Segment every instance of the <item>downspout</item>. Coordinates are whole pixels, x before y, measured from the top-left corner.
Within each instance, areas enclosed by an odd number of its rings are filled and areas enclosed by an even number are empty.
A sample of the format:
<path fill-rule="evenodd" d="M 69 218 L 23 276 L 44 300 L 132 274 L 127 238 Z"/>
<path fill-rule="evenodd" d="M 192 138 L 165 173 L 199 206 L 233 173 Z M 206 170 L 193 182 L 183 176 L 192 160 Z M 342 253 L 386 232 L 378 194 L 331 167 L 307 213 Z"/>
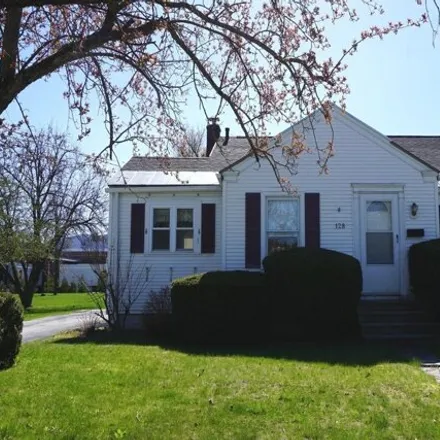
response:
<path fill-rule="evenodd" d="M 114 285 L 117 283 L 118 273 L 118 263 L 117 265 L 119 251 L 118 247 L 119 243 L 118 233 L 119 221 L 119 192 L 110 192 L 109 203 L 109 227 L 108 240 L 107 263 L 107 271 L 111 279 L 111 284 Z"/>
<path fill-rule="evenodd" d="M 119 217 L 120 213 L 119 206 L 119 194 L 118 192 L 113 195 L 115 196 L 114 203 L 114 212 L 113 216 L 114 220 L 113 229 L 113 244 L 114 248 L 113 261 L 113 271 L 115 275 L 114 280 L 114 285 L 117 286 L 119 279 Z"/>
<path fill-rule="evenodd" d="M 107 187 L 106 191 L 109 195 L 109 206 L 108 213 L 109 211 L 108 224 L 107 247 L 106 269 L 107 273 L 109 273 L 112 263 L 113 236 L 112 227 L 113 229 L 113 205 L 114 193 L 110 193 Z"/>
<path fill-rule="evenodd" d="M 227 215 L 226 217 L 227 203 L 227 183 L 222 174 L 221 176 L 222 184 L 222 218 L 221 237 L 222 259 L 222 270 L 226 270 L 227 263 L 226 248 L 227 244 L 226 235 L 226 221 Z"/>
<path fill-rule="evenodd" d="M 440 175 L 439 173 L 436 180 L 437 182 L 435 190 L 435 196 L 434 194 L 435 199 L 435 203 L 436 223 L 436 238 L 440 237 L 440 225 L 439 202 L 439 193 L 440 189 L 438 184 L 440 179 Z"/>

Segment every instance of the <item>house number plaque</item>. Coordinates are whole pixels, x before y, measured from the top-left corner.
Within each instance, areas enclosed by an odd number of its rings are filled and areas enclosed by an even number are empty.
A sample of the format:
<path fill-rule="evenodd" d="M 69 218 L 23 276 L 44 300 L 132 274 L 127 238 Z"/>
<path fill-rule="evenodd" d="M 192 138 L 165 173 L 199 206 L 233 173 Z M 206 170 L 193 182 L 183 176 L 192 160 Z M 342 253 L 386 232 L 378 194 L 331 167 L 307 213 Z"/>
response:
<path fill-rule="evenodd" d="M 342 230 L 346 228 L 346 227 L 345 223 L 335 223 L 335 229 Z"/>

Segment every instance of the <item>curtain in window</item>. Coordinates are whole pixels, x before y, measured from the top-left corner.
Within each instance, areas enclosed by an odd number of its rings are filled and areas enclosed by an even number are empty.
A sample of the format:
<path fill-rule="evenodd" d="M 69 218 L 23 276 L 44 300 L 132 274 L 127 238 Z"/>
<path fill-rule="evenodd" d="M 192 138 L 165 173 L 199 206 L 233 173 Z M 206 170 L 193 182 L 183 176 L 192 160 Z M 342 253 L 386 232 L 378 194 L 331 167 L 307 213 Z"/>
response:
<path fill-rule="evenodd" d="M 299 230 L 299 209 L 297 200 L 268 200 L 268 224 L 267 231 L 272 232 L 295 231 Z"/>

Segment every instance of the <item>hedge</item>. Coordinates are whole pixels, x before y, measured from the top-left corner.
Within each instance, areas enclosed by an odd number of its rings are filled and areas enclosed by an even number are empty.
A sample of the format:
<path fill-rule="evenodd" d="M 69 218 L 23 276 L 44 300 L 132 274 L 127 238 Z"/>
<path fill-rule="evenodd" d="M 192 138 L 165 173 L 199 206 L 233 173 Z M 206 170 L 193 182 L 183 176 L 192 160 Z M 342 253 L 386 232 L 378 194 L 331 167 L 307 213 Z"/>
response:
<path fill-rule="evenodd" d="M 358 339 L 361 335 L 357 309 L 362 290 L 362 276 L 361 265 L 355 258 L 338 252 L 322 249 L 297 248 L 292 250 L 276 252 L 265 258 L 263 262 L 265 273 L 241 271 L 220 271 L 194 275 L 174 280 L 171 291 L 173 327 L 180 338 L 193 342 L 225 342 L 229 343 L 258 342 L 263 340 L 284 341 L 313 340 L 313 341 Z"/>
<path fill-rule="evenodd" d="M 409 273 L 412 292 L 416 298 L 426 310 L 440 317 L 440 239 L 435 239 L 411 245 L 409 252 Z"/>
<path fill-rule="evenodd" d="M 271 330 L 274 338 L 278 340 L 294 340 L 357 339 L 361 334 L 357 309 L 362 290 L 362 273 L 361 266 L 358 260 L 348 255 L 334 251 L 324 249 L 302 248 L 298 248 L 291 250 L 277 252 L 266 257 L 263 262 L 269 288 L 272 293 L 270 313 Z"/>
<path fill-rule="evenodd" d="M 264 275 L 257 272 L 235 271 L 217 271 L 203 274 L 199 274 L 175 280 L 172 285 L 171 293 L 172 305 L 172 314 L 174 321 L 174 328 L 179 338 L 192 342 L 213 342 L 220 343 L 251 342 L 261 340 L 268 331 L 264 327 L 264 321 L 263 317 L 265 306 L 264 300 L 266 291 Z"/>
<path fill-rule="evenodd" d="M 8 368 L 14 365 L 15 361 L 20 349 L 22 337 L 23 321 L 23 309 L 19 297 L 16 295 L 5 293 L 0 293 L 0 370 Z"/>

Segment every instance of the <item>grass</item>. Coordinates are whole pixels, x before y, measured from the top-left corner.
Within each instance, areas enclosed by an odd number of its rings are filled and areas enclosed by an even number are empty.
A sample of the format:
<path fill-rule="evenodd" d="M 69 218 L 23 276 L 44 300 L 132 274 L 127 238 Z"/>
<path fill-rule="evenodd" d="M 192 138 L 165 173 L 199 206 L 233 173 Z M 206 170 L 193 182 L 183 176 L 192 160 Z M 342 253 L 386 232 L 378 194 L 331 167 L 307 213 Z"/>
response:
<path fill-rule="evenodd" d="M 290 348 L 286 347 L 254 350 L 206 350 L 138 344 L 133 341 L 115 343 L 98 334 L 95 340 L 84 340 L 62 336 L 50 341 L 27 344 L 23 348 L 16 367 L 0 373 L 0 439 L 295 439 L 440 439 L 440 386 L 429 376 L 423 373 L 416 362 L 401 357 L 387 346 L 364 345 Z"/>
<path fill-rule="evenodd" d="M 91 309 L 96 308 L 96 304 L 87 293 L 61 293 L 57 295 L 47 294 L 43 296 L 39 294 L 34 295 L 32 307 L 25 311 L 24 320 L 30 320 L 55 315 L 64 314 L 80 310 Z"/>

